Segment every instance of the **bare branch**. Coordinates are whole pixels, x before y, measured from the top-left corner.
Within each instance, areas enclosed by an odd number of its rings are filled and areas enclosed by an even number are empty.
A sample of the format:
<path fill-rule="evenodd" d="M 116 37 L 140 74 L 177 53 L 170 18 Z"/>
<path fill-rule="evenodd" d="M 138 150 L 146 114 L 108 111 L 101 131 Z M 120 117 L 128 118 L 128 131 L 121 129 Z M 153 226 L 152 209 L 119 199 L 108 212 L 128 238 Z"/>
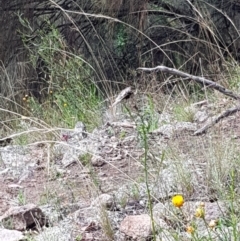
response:
<path fill-rule="evenodd" d="M 225 111 L 217 117 L 213 119 L 214 120 L 204 126 L 200 129 L 195 132 L 194 135 L 200 135 L 204 133 L 211 127 L 215 124 L 219 122 L 220 120 L 233 114 L 239 111 L 240 111 L 240 105 L 239 105 L 235 107 L 233 107 Z"/>
<path fill-rule="evenodd" d="M 150 68 L 139 68 L 136 70 L 140 70 L 148 72 L 159 72 L 157 71 L 165 72 L 182 77 L 192 80 L 206 87 L 209 87 L 214 89 L 220 92 L 237 100 L 240 100 L 240 96 L 228 89 L 222 86 L 217 83 L 207 79 L 206 78 L 192 75 L 189 74 L 178 70 L 173 68 L 169 68 L 164 66 L 156 66 L 158 67 Z"/>
<path fill-rule="evenodd" d="M 111 107 L 113 107 L 119 103 L 124 99 L 128 99 L 133 93 L 131 87 L 126 87 L 128 88 L 123 89 L 118 95 Z"/>

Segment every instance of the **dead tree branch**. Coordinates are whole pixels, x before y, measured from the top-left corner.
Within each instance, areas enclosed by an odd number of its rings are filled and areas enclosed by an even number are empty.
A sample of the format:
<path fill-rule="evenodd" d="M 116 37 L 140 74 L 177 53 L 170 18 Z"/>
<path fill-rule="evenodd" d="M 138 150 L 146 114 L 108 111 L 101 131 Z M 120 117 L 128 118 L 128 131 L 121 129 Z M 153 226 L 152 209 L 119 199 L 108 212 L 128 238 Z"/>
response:
<path fill-rule="evenodd" d="M 209 123 L 205 125 L 194 133 L 194 135 L 200 135 L 204 133 L 211 127 L 217 123 L 222 119 L 231 115 L 237 112 L 238 111 L 240 111 L 240 105 L 239 105 L 235 107 L 233 107 L 225 111 L 217 117 L 216 117 Z"/>
<path fill-rule="evenodd" d="M 240 100 L 240 96 L 228 89 L 214 82 L 203 77 L 196 76 L 185 73 L 176 69 L 170 68 L 163 66 L 156 66 L 158 67 L 150 68 L 139 68 L 136 70 L 140 70 L 148 72 L 156 72 L 160 71 L 162 72 L 166 72 L 170 74 L 179 76 L 185 78 L 184 80 L 192 80 L 206 87 L 212 88 L 224 94 L 233 98 L 233 99 Z M 240 105 L 231 108 L 223 112 L 223 113 L 216 117 L 209 123 L 205 125 L 194 133 L 194 135 L 200 135 L 204 133 L 211 127 L 220 121 L 220 120 L 233 114 L 240 110 Z"/>
<path fill-rule="evenodd" d="M 189 74 L 178 70 L 173 68 L 169 68 L 164 66 L 156 66 L 158 67 L 150 68 L 139 68 L 136 70 L 140 70 L 148 72 L 159 72 L 157 71 L 165 72 L 182 77 L 192 80 L 206 87 L 212 88 L 220 92 L 237 100 L 240 100 L 240 96 L 228 89 L 218 84 L 217 83 L 207 79 L 206 78 L 192 75 Z"/>

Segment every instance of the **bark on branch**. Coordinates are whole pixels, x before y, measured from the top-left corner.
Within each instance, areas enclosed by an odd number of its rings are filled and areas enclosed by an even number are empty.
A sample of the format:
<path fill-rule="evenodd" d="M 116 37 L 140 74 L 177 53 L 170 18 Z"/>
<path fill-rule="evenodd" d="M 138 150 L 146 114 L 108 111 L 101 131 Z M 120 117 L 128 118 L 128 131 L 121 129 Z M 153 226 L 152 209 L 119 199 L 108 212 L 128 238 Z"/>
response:
<path fill-rule="evenodd" d="M 196 76 L 185 73 L 176 69 L 170 68 L 163 66 L 156 66 L 158 67 L 150 68 L 139 68 L 136 70 L 140 70 L 148 72 L 159 72 L 157 71 L 165 72 L 182 77 L 192 80 L 206 87 L 212 88 L 224 94 L 233 98 L 233 99 L 240 100 L 240 96 L 228 89 L 214 82 L 203 77 Z M 225 111 L 221 114 L 213 119 L 212 121 L 201 128 L 194 133 L 194 135 L 200 135 L 204 133 L 211 127 L 217 123 L 222 119 L 231 115 L 239 111 L 240 111 L 240 105 L 233 107 Z"/>
<path fill-rule="evenodd" d="M 222 119 L 231 115 L 239 111 L 240 111 L 240 105 L 239 105 L 235 107 L 233 107 L 225 111 L 217 117 L 216 117 L 209 123 L 205 125 L 194 133 L 194 135 L 200 135 L 204 133 L 211 127 L 217 123 Z"/>
<path fill-rule="evenodd" d="M 165 72 L 182 77 L 192 80 L 206 87 L 212 88 L 220 92 L 237 100 L 240 100 L 240 96 L 228 89 L 218 84 L 217 83 L 207 79 L 206 78 L 192 75 L 189 74 L 178 70 L 173 68 L 169 68 L 164 66 L 156 66 L 158 67 L 150 68 L 139 68 L 136 70 L 141 70 L 147 72 L 159 72 L 157 71 Z"/>

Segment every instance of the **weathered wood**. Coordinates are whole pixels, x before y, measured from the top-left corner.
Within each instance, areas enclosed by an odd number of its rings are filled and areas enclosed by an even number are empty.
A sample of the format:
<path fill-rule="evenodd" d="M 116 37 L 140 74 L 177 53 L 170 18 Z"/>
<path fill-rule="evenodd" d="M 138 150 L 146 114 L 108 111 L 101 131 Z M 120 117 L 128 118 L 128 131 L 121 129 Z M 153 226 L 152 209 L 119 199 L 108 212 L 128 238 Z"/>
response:
<path fill-rule="evenodd" d="M 240 111 L 240 105 L 239 105 L 235 107 L 233 107 L 231 108 L 223 112 L 223 113 L 216 117 L 209 123 L 205 125 L 194 133 L 194 135 L 200 135 L 204 133 L 211 127 L 217 123 L 222 119 L 231 115 L 239 111 Z"/>
<path fill-rule="evenodd" d="M 110 106 L 113 107 L 119 103 L 124 99 L 128 99 L 133 93 L 131 87 L 128 87 L 124 89 L 119 93 L 114 102 L 114 103 Z"/>
<path fill-rule="evenodd" d="M 217 83 L 203 77 L 195 76 L 178 70 L 173 68 L 169 68 L 165 66 L 156 66 L 158 67 L 150 68 L 141 68 L 141 67 L 136 70 L 139 70 L 149 72 L 156 72 L 160 71 L 162 72 L 166 72 L 170 74 L 175 75 L 189 79 L 194 81 L 206 87 L 208 87 L 216 90 L 220 92 L 237 100 L 240 100 L 240 96 L 228 89 L 224 87 Z"/>
<path fill-rule="evenodd" d="M 236 100 L 240 100 L 240 96 L 239 95 L 224 87 L 217 83 L 203 77 L 195 76 L 178 70 L 173 68 L 169 68 L 165 66 L 156 66 L 158 67 L 150 68 L 140 68 L 136 69 L 139 70 L 149 72 L 156 72 L 160 71 L 162 72 L 166 72 L 170 74 L 179 76 L 185 78 L 184 80 L 192 80 L 204 86 L 204 87 L 208 87 L 216 90 L 224 94 L 225 95 L 229 96 Z M 223 112 L 223 113 L 216 117 L 209 123 L 205 125 L 194 133 L 194 135 L 200 135 L 204 133 L 211 127 L 220 121 L 220 120 L 233 114 L 240 110 L 240 105 L 231 108 Z"/>

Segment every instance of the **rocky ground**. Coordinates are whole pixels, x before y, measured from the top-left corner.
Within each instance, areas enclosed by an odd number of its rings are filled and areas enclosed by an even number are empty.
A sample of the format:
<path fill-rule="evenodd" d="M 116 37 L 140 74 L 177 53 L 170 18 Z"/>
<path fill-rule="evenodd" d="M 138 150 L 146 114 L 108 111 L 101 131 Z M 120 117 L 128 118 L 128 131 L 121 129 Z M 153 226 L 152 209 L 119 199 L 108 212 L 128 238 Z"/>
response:
<path fill-rule="evenodd" d="M 148 199 L 144 169 L 144 150 L 138 122 L 125 118 L 124 120 L 107 122 L 101 127 L 90 133 L 86 132 L 83 124 L 79 122 L 73 130 L 56 130 L 57 136 L 56 141 L 52 142 L 42 140 L 26 145 L 17 145 L 15 140 L 0 148 L 1 159 L 0 174 L 1 193 L 0 198 L 0 218 L 1 222 L 0 241 L 36 240 L 55 241 L 128 240 L 151 240 L 152 228 L 149 213 Z M 187 240 L 191 240 L 191 235 L 186 232 L 186 226 L 194 222 L 201 238 L 210 234 L 205 222 L 223 219 L 229 214 L 229 203 L 220 199 L 217 187 L 210 185 L 212 165 L 220 166 L 227 171 L 221 171 L 223 180 L 229 180 L 227 161 L 224 165 L 223 158 L 239 154 L 235 151 L 231 152 L 233 146 L 238 146 L 240 131 L 238 120 L 239 113 L 227 118 L 210 129 L 206 134 L 198 136 L 193 135 L 195 131 L 209 121 L 214 113 L 212 106 L 208 103 L 204 102 L 189 107 L 194 117 L 193 122 L 177 121 L 169 112 L 158 114 L 158 128 L 149 132 L 147 137 L 149 146 L 147 157 L 148 178 L 154 217 L 158 240 Z M 171 197 L 177 193 L 184 194 L 185 202 L 181 210 L 174 207 L 171 202 Z M 199 206 L 203 201 L 206 213 L 205 219 L 195 220 L 194 213 L 195 208 Z M 223 240 L 222 234 L 218 229 L 211 233 L 213 240 Z M 229 227 L 223 225 L 221 230 L 226 229 L 225 235 L 231 240 L 231 231 Z M 217 155 L 222 156 L 215 161 L 223 162 L 218 165 L 208 160 Z M 220 149 L 214 152 L 216 145 Z"/>

